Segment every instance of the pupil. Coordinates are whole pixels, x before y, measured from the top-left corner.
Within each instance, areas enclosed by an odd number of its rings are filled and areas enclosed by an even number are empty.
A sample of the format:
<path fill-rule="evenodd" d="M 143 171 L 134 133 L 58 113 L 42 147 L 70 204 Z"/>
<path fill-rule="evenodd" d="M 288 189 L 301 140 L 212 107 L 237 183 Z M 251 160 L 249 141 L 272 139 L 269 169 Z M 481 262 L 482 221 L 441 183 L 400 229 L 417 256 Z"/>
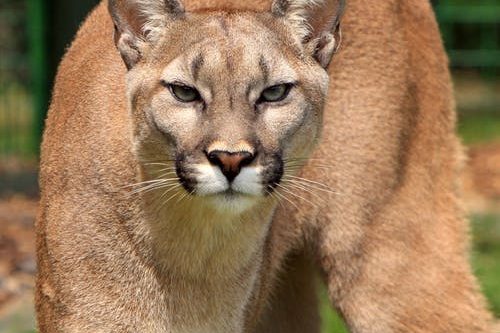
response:
<path fill-rule="evenodd" d="M 277 86 L 269 88 L 266 93 L 265 96 L 268 100 L 274 100 L 279 99 L 282 95 L 284 91 L 283 88 L 285 88 L 281 85 L 279 86 Z"/>
<path fill-rule="evenodd" d="M 186 102 L 190 102 L 195 100 L 197 97 L 196 91 L 193 89 L 188 87 L 182 86 L 175 86 L 173 90 L 174 90 L 174 94 L 180 99 Z"/>
<path fill-rule="evenodd" d="M 187 88 L 181 88 L 182 94 L 187 97 L 191 97 L 193 94 L 192 90 L 191 90 Z"/>

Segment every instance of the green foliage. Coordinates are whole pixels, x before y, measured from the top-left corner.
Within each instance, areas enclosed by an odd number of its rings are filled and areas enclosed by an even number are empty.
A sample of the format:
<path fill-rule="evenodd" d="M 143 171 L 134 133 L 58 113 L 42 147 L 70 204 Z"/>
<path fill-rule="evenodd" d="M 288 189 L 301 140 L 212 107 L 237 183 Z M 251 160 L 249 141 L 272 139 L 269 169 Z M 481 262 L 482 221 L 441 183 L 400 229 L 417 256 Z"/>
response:
<path fill-rule="evenodd" d="M 33 124 L 32 97 L 27 91 L 25 87 L 19 84 L 15 83 L 6 84 L 0 80 L 0 155 L 5 154 L 5 155 L 14 154 L 20 157 L 24 157 L 33 158 L 35 154 L 37 144 L 33 131 L 34 126 Z"/>
<path fill-rule="evenodd" d="M 323 288 L 320 293 L 321 307 L 322 329 L 322 333 L 348 333 L 344 323 L 340 316 L 333 310 L 328 299 L 327 293 L 325 289 Z"/>
<path fill-rule="evenodd" d="M 483 291 L 490 303 L 491 309 L 496 316 L 500 318 L 500 215 L 485 215 L 481 216 L 477 216 L 472 219 L 474 245 L 474 250 L 472 260 L 476 275 L 480 281 Z"/>
<path fill-rule="evenodd" d="M 500 140 L 500 112 L 497 112 L 493 111 L 471 112 L 459 114 L 458 127 L 458 131 L 465 144 L 474 144 L 496 140 Z"/>

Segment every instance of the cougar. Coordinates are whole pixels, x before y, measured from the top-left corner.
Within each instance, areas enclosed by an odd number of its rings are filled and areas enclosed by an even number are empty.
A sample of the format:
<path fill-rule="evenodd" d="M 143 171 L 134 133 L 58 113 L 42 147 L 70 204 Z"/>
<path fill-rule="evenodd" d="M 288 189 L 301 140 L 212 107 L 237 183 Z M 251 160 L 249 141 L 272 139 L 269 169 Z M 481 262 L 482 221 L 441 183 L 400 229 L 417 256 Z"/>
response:
<path fill-rule="evenodd" d="M 468 262 L 468 224 L 461 209 L 459 175 L 464 154 L 455 133 L 455 116 L 447 61 L 430 3 L 422 0 L 349 1 L 342 17 L 342 2 L 313 0 L 239 1 L 235 0 L 110 0 L 101 2 L 86 20 L 59 67 L 43 141 L 41 161 L 41 200 L 37 226 L 38 269 L 36 301 L 39 332 L 169 332 L 173 333 L 320 332 L 316 286 L 324 282 L 332 305 L 353 333 L 420 332 L 489 332 L 492 320 Z"/>

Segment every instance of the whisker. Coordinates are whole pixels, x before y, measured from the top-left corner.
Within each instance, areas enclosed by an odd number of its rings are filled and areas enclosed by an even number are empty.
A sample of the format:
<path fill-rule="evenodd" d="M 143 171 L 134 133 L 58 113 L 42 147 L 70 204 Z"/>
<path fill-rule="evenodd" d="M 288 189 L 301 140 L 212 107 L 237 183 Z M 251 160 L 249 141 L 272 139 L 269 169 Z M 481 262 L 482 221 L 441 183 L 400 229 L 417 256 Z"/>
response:
<path fill-rule="evenodd" d="M 164 202 L 163 203 L 161 207 L 160 208 L 160 209 L 164 206 L 171 200 L 180 194 L 178 193 L 180 192 L 176 192 Z"/>
<path fill-rule="evenodd" d="M 176 202 L 176 204 L 180 203 L 185 197 L 186 199 L 186 196 L 190 193 L 186 191 L 185 192 L 181 197 L 180 195 L 180 197 Z"/>
<path fill-rule="evenodd" d="M 138 187 L 142 185 L 147 185 L 151 183 L 157 183 L 161 181 L 159 180 L 155 180 L 151 181 L 141 182 L 137 183 L 123 186 L 122 188 L 125 188 Z"/>
<path fill-rule="evenodd" d="M 173 191 L 178 189 L 181 185 L 182 184 L 178 184 L 178 185 L 173 186 L 168 189 L 160 196 L 159 201 L 166 197 L 167 194 L 172 192 Z M 165 201 L 164 202 L 160 202 L 161 204 L 158 208 L 158 210 L 162 210 L 165 205 L 173 198 L 178 195 L 179 192 L 177 191 Z"/>
<path fill-rule="evenodd" d="M 193 190 L 189 191 L 189 195 L 188 199 L 189 201 L 193 201 L 194 197 L 195 189 L 191 189 Z"/>
<path fill-rule="evenodd" d="M 154 184 L 156 185 L 151 185 L 147 187 L 132 191 L 131 194 L 147 193 L 158 189 L 161 189 L 167 186 L 169 184 Z"/>
<path fill-rule="evenodd" d="M 271 191 L 266 188 L 265 190 L 268 195 L 275 201 L 277 202 L 277 204 L 284 208 L 286 208 L 285 207 L 282 201 L 276 194 L 275 192 Z"/>
<path fill-rule="evenodd" d="M 159 198 L 158 200 L 160 201 L 164 199 L 167 194 L 173 190 L 174 190 L 181 186 L 181 184 L 177 184 L 175 185 L 171 185 L 168 187 L 167 188 L 162 194 Z"/>
<path fill-rule="evenodd" d="M 149 160 L 148 158 L 148 160 L 144 159 L 140 159 L 140 162 L 146 163 L 151 162 L 175 162 L 176 160 L 177 159 L 173 157 L 172 159 L 168 158 L 162 159 L 153 159 Z"/>
<path fill-rule="evenodd" d="M 293 167 L 300 167 L 309 166 L 315 168 L 327 169 L 331 169 L 334 167 L 331 165 L 321 165 L 317 164 L 299 163 L 287 163 L 283 166 L 286 168 Z"/>
<path fill-rule="evenodd" d="M 328 161 L 324 158 L 319 158 L 301 157 L 294 157 L 290 158 L 284 158 L 283 161 L 301 161 L 305 160 L 316 161 Z"/>
<path fill-rule="evenodd" d="M 323 192 L 331 194 L 338 195 L 339 193 L 329 189 L 321 187 L 319 187 L 315 185 L 303 182 L 298 182 L 300 181 L 293 180 L 295 182 L 312 190 L 322 191 Z M 288 179 L 283 179 L 283 181 L 289 182 L 293 181 L 292 180 Z"/>
<path fill-rule="evenodd" d="M 168 163 L 154 162 L 148 162 L 146 163 L 142 163 L 145 165 L 157 165 L 166 166 L 170 166 L 172 165 Z"/>
<path fill-rule="evenodd" d="M 173 185 L 179 182 L 176 180 L 166 180 L 162 181 L 159 181 L 146 186 L 144 186 L 130 192 L 133 194 L 141 193 L 141 192 L 145 193 L 156 189 L 165 187 L 169 185 Z"/>
<path fill-rule="evenodd" d="M 294 187 L 297 189 L 302 190 L 312 195 L 317 198 L 317 199 L 323 203 L 325 203 L 327 202 L 324 197 L 322 197 L 317 193 L 313 192 L 314 188 L 307 188 L 306 186 L 299 183 L 289 182 L 291 181 L 286 181 L 287 183 L 287 185 Z"/>
<path fill-rule="evenodd" d="M 125 185 L 124 188 L 132 187 L 136 187 L 142 185 L 146 185 L 148 184 L 160 182 L 174 180 L 178 181 L 179 180 L 176 176 L 175 178 L 159 178 L 157 179 L 144 181 L 128 185 Z"/>
<path fill-rule="evenodd" d="M 302 177 L 290 175 L 284 175 L 283 179 L 284 178 L 291 178 L 295 180 L 312 184 L 317 185 L 327 190 L 331 191 L 331 189 L 326 185 L 322 183 L 320 183 L 316 181 L 310 180 Z"/>
<path fill-rule="evenodd" d="M 284 186 L 280 184 L 275 184 L 279 187 L 284 191 L 291 195 L 292 195 L 305 201 L 312 205 L 312 206 L 316 207 L 318 206 L 311 201 L 295 193 L 289 189 Z"/>
<path fill-rule="evenodd" d="M 175 171 L 169 171 L 170 170 L 168 169 L 161 169 L 157 170 L 153 170 L 152 172 L 154 173 L 165 172 L 164 174 L 160 175 L 160 177 L 164 177 L 168 175 L 175 175 L 178 173 Z M 168 172 L 166 172 L 164 171 L 168 171 Z"/>
<path fill-rule="evenodd" d="M 306 166 L 304 165 L 300 165 L 302 166 L 285 166 L 284 168 L 284 172 L 292 172 L 296 173 L 301 171 L 305 169 Z M 309 169 L 312 170 L 318 170 L 325 171 L 327 172 L 331 170 L 331 168 L 321 167 L 312 166 L 308 166 Z"/>
<path fill-rule="evenodd" d="M 281 193 L 275 188 L 275 192 L 274 193 L 279 197 L 284 200 L 285 200 L 293 206 L 298 210 L 300 210 L 300 208 L 292 201 L 283 194 Z"/>
<path fill-rule="evenodd" d="M 177 170 L 177 167 L 175 166 L 163 165 L 166 167 L 158 170 Z"/>

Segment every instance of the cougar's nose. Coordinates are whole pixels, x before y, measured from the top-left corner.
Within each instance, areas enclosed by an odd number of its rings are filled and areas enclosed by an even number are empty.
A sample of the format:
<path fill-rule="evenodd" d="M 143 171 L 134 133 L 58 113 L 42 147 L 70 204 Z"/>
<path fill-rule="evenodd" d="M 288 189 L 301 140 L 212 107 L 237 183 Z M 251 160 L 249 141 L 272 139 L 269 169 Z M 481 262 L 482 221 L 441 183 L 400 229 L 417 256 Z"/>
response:
<path fill-rule="evenodd" d="M 245 166 L 250 164 L 254 159 L 255 155 L 249 152 L 244 151 L 238 152 L 231 152 L 216 150 L 207 153 L 207 157 L 210 163 L 219 167 L 224 175 L 225 175 L 229 182 L 233 181 L 240 172 L 241 168 Z"/>

